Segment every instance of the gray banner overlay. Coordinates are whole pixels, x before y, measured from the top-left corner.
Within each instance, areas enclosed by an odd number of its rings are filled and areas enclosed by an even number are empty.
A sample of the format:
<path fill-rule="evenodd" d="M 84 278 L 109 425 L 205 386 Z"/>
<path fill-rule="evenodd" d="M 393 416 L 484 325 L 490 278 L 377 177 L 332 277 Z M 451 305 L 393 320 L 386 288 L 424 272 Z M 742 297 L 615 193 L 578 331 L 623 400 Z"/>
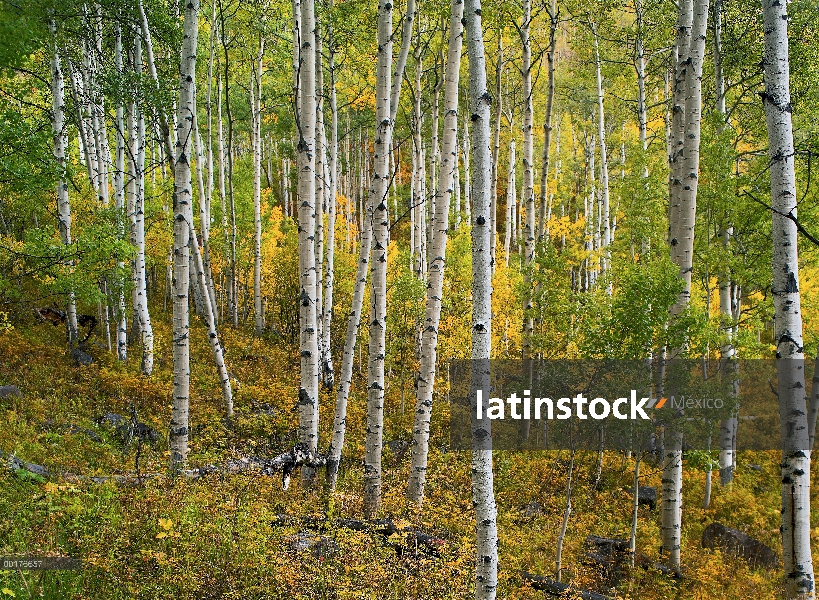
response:
<path fill-rule="evenodd" d="M 82 568 L 82 563 L 80 559 L 71 557 L 37 556 L 6 556 L 0 558 L 0 570 L 78 570 Z"/>
<path fill-rule="evenodd" d="M 806 415 L 809 411 L 814 361 L 764 360 L 677 359 L 662 361 L 593 360 L 525 361 L 500 360 L 484 361 L 457 360 L 449 363 L 450 441 L 452 449 L 489 448 L 500 450 L 585 449 L 631 450 L 637 452 L 661 452 L 665 440 L 682 433 L 684 450 L 781 450 L 784 437 L 792 448 L 809 451 L 809 438 L 805 415 L 787 416 L 784 428 L 780 425 L 779 378 L 785 369 L 805 383 L 785 391 L 801 396 Z"/>

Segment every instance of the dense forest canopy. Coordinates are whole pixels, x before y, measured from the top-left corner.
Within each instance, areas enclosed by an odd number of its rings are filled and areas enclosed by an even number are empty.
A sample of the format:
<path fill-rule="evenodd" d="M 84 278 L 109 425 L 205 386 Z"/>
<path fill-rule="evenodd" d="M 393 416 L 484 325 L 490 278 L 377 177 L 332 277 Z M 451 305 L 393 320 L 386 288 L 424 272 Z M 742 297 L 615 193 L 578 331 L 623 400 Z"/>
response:
<path fill-rule="evenodd" d="M 107 573 L 120 582 L 110 597 L 200 595 L 209 584 L 215 597 L 340 597 L 357 592 L 394 597 L 531 597 L 580 589 L 588 597 L 814 597 L 810 472 L 819 388 L 812 376 L 819 338 L 819 17 L 815 0 L 477 0 L 430 3 L 422 0 L 278 0 L 100 1 L 0 0 L 0 373 L 0 405 L 9 415 L 0 450 L 8 465 L 0 507 L 24 515 L 0 527 L 0 555 L 78 555 L 87 561 L 82 573 L 28 581 L 24 573 L 0 569 L 3 598 L 50 588 L 57 597 L 98 597 Z M 608 448 L 601 428 L 599 448 L 493 452 L 486 423 L 472 421 L 472 452 L 452 452 L 449 428 L 452 359 L 473 359 L 470 391 L 490 388 L 489 361 L 644 360 L 662 397 L 668 360 L 697 359 L 703 369 L 756 359 L 777 361 L 769 385 L 781 419 L 781 449 L 756 454 L 736 449 L 743 409 L 715 422 L 712 446 L 701 450 L 655 420 L 650 447 Z M 106 556 L 92 540 L 103 531 L 102 498 L 109 498 L 123 529 L 116 539 L 138 557 Z M 233 512 L 233 540 L 217 539 L 205 550 L 187 538 L 194 528 L 219 532 L 223 517 L 204 514 L 210 496 Z M 158 547 L 139 545 L 136 518 L 149 504 Z M 223 561 L 237 545 L 268 569 L 232 570 Z M 32 497 L 48 498 L 49 525 L 25 533 L 39 507 Z M 208 566 L 221 573 L 219 585 L 193 581 Z M 747 539 L 713 543 L 715 525 Z M 250 533 L 235 531 L 241 501 L 250 507 L 241 519 Z M 518 538 L 533 527 L 532 545 Z M 283 486 L 265 476 L 283 472 Z M 521 436 L 542 439 L 525 425 Z"/>

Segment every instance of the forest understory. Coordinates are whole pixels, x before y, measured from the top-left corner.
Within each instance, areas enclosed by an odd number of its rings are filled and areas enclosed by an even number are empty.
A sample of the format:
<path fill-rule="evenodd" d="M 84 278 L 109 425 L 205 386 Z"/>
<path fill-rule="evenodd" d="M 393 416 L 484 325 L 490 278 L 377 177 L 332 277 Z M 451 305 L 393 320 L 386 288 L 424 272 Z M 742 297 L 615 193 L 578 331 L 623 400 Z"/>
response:
<path fill-rule="evenodd" d="M 212 473 L 198 480 L 167 477 L 167 402 L 172 384 L 172 362 L 166 346 L 170 331 L 160 313 L 157 329 L 157 367 L 150 379 L 140 375 L 138 363 L 120 363 L 93 338 L 94 365 L 78 367 L 66 352 L 62 330 L 32 321 L 0 335 L 0 382 L 18 387 L 24 396 L 0 399 L 3 427 L 0 452 L 47 468 L 50 475 L 42 478 L 23 469 L 3 469 L 0 496 L 2 554 L 82 557 L 82 571 L 0 571 L 0 586 L 18 597 L 77 598 L 465 598 L 473 595 L 474 521 L 471 500 L 469 451 L 450 451 L 447 428 L 433 426 L 426 507 L 422 514 L 403 496 L 410 454 L 397 455 L 386 445 L 383 513 L 398 524 L 440 538 L 434 555 L 408 541 L 402 532 L 389 537 L 333 525 L 321 530 L 282 520 L 282 516 L 361 520 L 363 499 L 361 468 L 366 399 L 354 391 L 350 403 L 350 455 L 344 460 L 336 494 L 327 494 L 321 470 L 315 484 L 305 487 L 297 475 L 286 492 L 278 475 Z M 702 530 L 715 521 L 741 530 L 776 549 L 779 537 L 778 452 L 740 452 L 731 488 L 714 487 L 709 508 L 703 510 L 704 473 L 695 471 L 684 481 L 683 576 L 678 580 L 651 567 L 625 568 L 618 581 L 585 558 L 587 535 L 627 539 L 630 531 L 634 460 L 607 450 L 599 484 L 594 488 L 597 453 L 577 454 L 572 514 L 564 545 L 564 576 L 573 588 L 621 598 L 775 598 L 783 592 L 778 571 L 751 567 L 745 559 L 701 546 Z M 273 458 L 296 443 L 297 350 L 266 336 L 262 339 L 227 329 L 225 335 L 237 387 L 235 420 L 227 428 L 203 327 L 193 326 L 192 375 L 197 391 L 193 400 L 190 467 L 217 465 L 238 457 Z M 563 516 L 569 451 L 495 452 L 494 463 L 500 539 L 499 598 L 551 598 L 526 582 L 521 574 L 554 575 L 556 542 Z M 140 421 L 159 433 L 157 441 L 133 439 L 126 447 L 115 427 L 99 424 L 106 412 L 128 417 L 134 409 Z M 637 550 L 654 560 L 659 560 L 660 534 L 657 508 L 640 506 Z M 385 440 L 409 440 L 412 424 L 411 410 L 401 411 L 400 393 L 387 393 Z M 648 463 L 642 467 L 641 485 L 661 489 L 660 465 Z M 434 423 L 446 423 L 446 402 L 436 404 Z M 128 481 L 95 483 L 90 478 L 123 475 Z"/>

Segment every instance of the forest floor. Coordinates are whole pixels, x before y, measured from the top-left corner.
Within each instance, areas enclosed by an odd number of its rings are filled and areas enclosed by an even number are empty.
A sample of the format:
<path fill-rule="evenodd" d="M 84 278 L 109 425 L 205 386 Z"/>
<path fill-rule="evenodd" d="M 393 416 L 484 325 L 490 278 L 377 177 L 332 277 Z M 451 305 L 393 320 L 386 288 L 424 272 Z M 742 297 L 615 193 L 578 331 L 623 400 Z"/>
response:
<path fill-rule="evenodd" d="M 306 487 L 297 476 L 286 492 L 280 479 L 248 471 L 236 474 L 215 473 L 201 479 L 146 477 L 140 482 L 94 481 L 89 477 L 137 473 L 162 474 L 168 470 L 167 432 L 172 388 L 170 317 L 155 315 L 156 369 L 150 379 L 140 375 L 136 347 L 125 364 L 98 345 L 91 345 L 94 365 L 76 367 L 66 351 L 61 328 L 23 323 L 0 335 L 0 385 L 17 385 L 23 396 L 0 398 L 0 452 L 48 468 L 47 478 L 23 469 L 0 468 L 0 556 L 58 555 L 82 558 L 83 569 L 72 571 L 0 571 L 0 598 L 282 598 L 328 599 L 469 598 L 473 593 L 474 532 L 469 452 L 448 451 L 446 401 L 435 402 L 426 502 L 420 511 L 403 498 L 410 454 L 385 448 L 382 515 L 393 519 L 397 527 L 423 531 L 437 538 L 435 552 L 409 544 L 403 532 L 389 536 L 337 526 L 340 519 L 362 519 L 362 468 L 365 407 L 362 376 L 356 368 L 348 420 L 348 440 L 337 492 L 330 496 L 320 481 Z M 722 489 L 715 472 L 711 506 L 703 510 L 704 474 L 686 466 L 682 540 L 683 579 L 676 580 L 652 568 L 628 569 L 613 583 L 583 559 L 587 535 L 629 538 L 634 460 L 607 451 L 599 485 L 592 489 L 598 456 L 592 453 L 577 456 L 571 514 L 563 554 L 563 582 L 618 598 L 781 598 L 781 570 L 751 569 L 745 560 L 700 547 L 703 529 L 715 520 L 741 530 L 774 548 L 778 555 L 780 490 L 777 452 L 740 453 L 734 484 Z M 221 463 L 239 456 L 272 457 L 293 447 L 297 422 L 298 350 L 274 339 L 258 339 L 224 326 L 228 366 L 236 380 L 236 416 L 230 428 L 223 420 L 220 391 L 203 327 L 196 320 L 192 325 L 191 467 Z M 564 510 L 568 452 L 496 452 L 494 464 L 500 547 L 499 598 L 547 598 L 524 581 L 521 572 L 554 575 L 556 542 Z M 133 405 L 139 420 L 158 432 L 158 440 L 123 444 L 116 430 L 97 423 L 106 412 L 130 416 Z M 411 439 L 412 409 L 402 411 L 399 391 L 387 390 L 385 441 Z M 640 506 L 637 550 L 657 561 L 660 543 L 659 507 Z M 320 440 L 328 440 L 335 397 L 323 391 Z M 640 485 L 662 488 L 657 464 L 645 462 Z M 330 525 L 318 532 L 299 516 L 327 517 Z"/>

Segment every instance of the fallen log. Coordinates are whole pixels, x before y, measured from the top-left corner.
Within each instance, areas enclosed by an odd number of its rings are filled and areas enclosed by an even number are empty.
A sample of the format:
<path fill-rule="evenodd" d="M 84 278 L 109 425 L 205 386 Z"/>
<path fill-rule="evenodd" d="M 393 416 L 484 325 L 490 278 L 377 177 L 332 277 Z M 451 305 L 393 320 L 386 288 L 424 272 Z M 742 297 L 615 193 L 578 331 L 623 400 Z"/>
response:
<path fill-rule="evenodd" d="M 222 465 L 206 465 L 198 468 L 181 470 L 180 474 L 186 478 L 196 480 L 212 474 L 234 474 L 250 470 L 258 470 L 262 475 L 271 476 L 281 472 L 284 490 L 288 489 L 292 472 L 303 466 L 314 468 L 326 466 L 326 457 L 310 449 L 306 444 L 298 443 L 292 449 L 269 460 L 256 457 L 243 457 L 228 460 Z M 59 474 L 64 478 L 77 481 L 87 480 L 100 484 L 111 480 L 122 484 L 141 483 L 143 480 L 166 476 L 162 473 L 127 473 L 114 475 L 89 477 L 68 472 L 63 472 Z M 51 476 L 49 470 L 42 466 L 24 461 L 12 455 L 7 455 L 9 466 L 13 469 L 23 469 L 44 477 Z M 4 456 L 0 450 L 0 459 Z"/>
<path fill-rule="evenodd" d="M 583 600 L 611 600 L 610 597 L 594 592 L 574 588 L 569 584 L 559 582 L 549 577 L 536 575 L 523 571 L 522 576 L 525 581 L 529 582 L 533 589 L 545 592 L 552 596 L 560 598 L 579 598 Z"/>
<path fill-rule="evenodd" d="M 330 520 L 326 517 L 311 515 L 300 517 L 288 515 L 277 515 L 272 522 L 272 526 L 295 526 L 321 532 L 339 528 L 362 532 L 383 537 L 386 541 L 396 534 L 402 534 L 401 542 L 390 542 L 389 545 L 394 548 L 397 554 L 402 555 L 408 551 L 412 551 L 416 556 L 418 552 L 431 557 L 439 558 L 446 543 L 443 539 L 415 529 L 411 526 L 400 527 L 391 518 L 368 521 L 341 518 Z"/>

